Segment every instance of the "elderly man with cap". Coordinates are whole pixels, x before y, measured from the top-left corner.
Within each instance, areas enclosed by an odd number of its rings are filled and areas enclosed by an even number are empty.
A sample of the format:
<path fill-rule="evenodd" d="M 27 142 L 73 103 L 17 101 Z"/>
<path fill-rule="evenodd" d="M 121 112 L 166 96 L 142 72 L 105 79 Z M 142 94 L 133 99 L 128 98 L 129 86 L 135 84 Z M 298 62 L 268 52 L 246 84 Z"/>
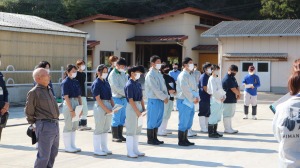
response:
<path fill-rule="evenodd" d="M 35 162 L 35 168 L 48 167 L 53 167 L 55 159 L 58 153 L 59 141 L 59 125 L 58 121 L 59 115 L 59 111 L 58 106 L 56 102 L 50 87 L 48 87 L 50 80 L 50 76 L 47 70 L 43 68 L 38 68 L 33 71 L 33 78 L 37 85 L 30 90 L 27 95 L 27 99 L 25 109 L 25 113 L 27 117 L 28 122 L 33 125 L 39 143 L 38 147 L 38 151 L 37 158 Z"/>
<path fill-rule="evenodd" d="M 244 109 L 245 117 L 242 119 L 248 119 L 249 106 L 251 103 L 252 107 L 252 119 L 254 120 L 258 119 L 256 118 L 257 110 L 257 88 L 260 87 L 260 81 L 259 77 L 255 74 L 255 67 L 253 66 L 249 66 L 248 73 L 249 71 L 249 74 L 245 76 L 242 82 L 245 87 L 244 94 Z"/>

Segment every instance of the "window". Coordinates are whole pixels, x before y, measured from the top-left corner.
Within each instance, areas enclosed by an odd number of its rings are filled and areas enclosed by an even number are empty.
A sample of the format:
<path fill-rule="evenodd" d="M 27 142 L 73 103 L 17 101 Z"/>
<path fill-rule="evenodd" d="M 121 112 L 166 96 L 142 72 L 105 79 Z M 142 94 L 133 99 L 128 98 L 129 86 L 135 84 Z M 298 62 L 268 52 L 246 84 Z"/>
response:
<path fill-rule="evenodd" d="M 258 63 L 257 73 L 258 72 L 268 72 L 269 68 L 269 64 L 267 63 Z"/>
<path fill-rule="evenodd" d="M 242 72 L 247 72 L 249 67 L 250 66 L 254 65 L 252 64 L 254 63 L 246 62 L 242 64 Z"/>
<path fill-rule="evenodd" d="M 111 56 L 115 53 L 112 51 L 100 51 L 100 64 L 104 64 L 108 66 L 111 66 L 109 64 L 109 60 L 108 60 L 110 56 Z"/>
<path fill-rule="evenodd" d="M 127 66 L 131 66 L 132 64 L 132 53 L 130 52 L 121 52 L 121 57 L 125 59 L 127 64 Z"/>

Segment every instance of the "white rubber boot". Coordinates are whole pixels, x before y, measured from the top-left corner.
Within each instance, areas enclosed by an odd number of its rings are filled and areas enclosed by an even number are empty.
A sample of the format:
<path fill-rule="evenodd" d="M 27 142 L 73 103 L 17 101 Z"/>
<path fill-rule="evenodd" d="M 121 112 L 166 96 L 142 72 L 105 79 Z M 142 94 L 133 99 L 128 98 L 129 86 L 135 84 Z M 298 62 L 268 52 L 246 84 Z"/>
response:
<path fill-rule="evenodd" d="M 209 117 L 205 117 L 205 124 L 207 129 L 208 129 L 208 125 Z"/>
<path fill-rule="evenodd" d="M 75 142 L 76 134 L 75 130 L 74 132 L 71 132 L 71 147 L 77 151 L 77 152 L 81 152 L 81 149 L 76 147 Z"/>
<path fill-rule="evenodd" d="M 199 119 L 200 131 L 204 133 L 207 133 L 208 131 L 206 124 L 206 117 L 204 116 L 199 116 Z"/>
<path fill-rule="evenodd" d="M 229 117 L 225 117 L 227 118 L 223 118 L 224 128 L 224 133 L 233 134 L 238 133 L 238 130 L 233 130 L 231 124 L 231 118 Z"/>
<path fill-rule="evenodd" d="M 164 121 L 166 120 L 163 120 L 159 128 L 158 129 L 157 135 L 162 136 L 167 136 L 167 133 L 165 132 L 166 128 L 166 124 L 168 124 Z"/>
<path fill-rule="evenodd" d="M 134 137 L 132 136 L 126 136 L 126 140 L 127 152 L 127 157 L 132 158 L 136 158 L 139 156 L 133 152 L 133 144 L 134 146 L 133 141 Z"/>
<path fill-rule="evenodd" d="M 169 119 L 166 119 L 165 122 L 165 126 L 166 124 L 165 129 L 165 133 L 168 134 L 172 134 L 172 131 L 167 130 L 167 127 Z"/>
<path fill-rule="evenodd" d="M 145 153 L 143 153 L 138 150 L 139 137 L 140 136 L 136 135 L 134 136 L 133 137 L 133 151 L 136 155 L 141 156 L 145 156 Z"/>
<path fill-rule="evenodd" d="M 71 147 L 71 132 L 65 132 L 67 133 L 63 133 L 63 139 L 65 148 L 64 151 L 70 153 L 76 153 L 77 151 L 77 150 Z"/>
<path fill-rule="evenodd" d="M 93 139 L 94 151 L 94 155 L 102 156 L 106 156 L 108 154 L 106 153 L 101 150 L 101 145 L 100 147 L 101 143 L 101 134 L 99 135 L 93 135 Z"/>
<path fill-rule="evenodd" d="M 109 155 L 113 154 L 112 153 L 112 151 L 108 150 L 107 143 L 107 135 L 109 134 L 106 133 L 100 134 L 101 136 L 101 147 L 102 151 L 108 154 Z"/>

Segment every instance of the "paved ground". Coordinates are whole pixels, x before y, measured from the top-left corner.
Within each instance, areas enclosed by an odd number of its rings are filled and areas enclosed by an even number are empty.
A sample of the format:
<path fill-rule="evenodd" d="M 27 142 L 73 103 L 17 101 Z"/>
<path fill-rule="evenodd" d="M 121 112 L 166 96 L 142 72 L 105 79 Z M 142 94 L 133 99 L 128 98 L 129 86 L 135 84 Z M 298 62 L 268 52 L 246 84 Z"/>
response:
<path fill-rule="evenodd" d="M 56 160 L 55 167 L 62 168 L 71 168 L 118 167 L 118 168 L 127 167 L 217 167 L 229 167 L 238 168 L 245 167 L 250 168 L 255 167 L 272 168 L 277 167 L 277 150 L 278 144 L 275 140 L 272 133 L 272 122 L 273 114 L 268 107 L 273 101 L 278 99 L 280 95 L 264 93 L 260 93 L 258 111 L 258 120 L 243 120 L 243 106 L 241 101 L 239 101 L 233 125 L 235 129 L 239 129 L 239 133 L 235 135 L 229 135 L 225 134 L 223 138 L 217 140 L 208 138 L 205 134 L 198 133 L 199 128 L 198 118 L 195 114 L 193 129 L 197 131 L 199 136 L 190 139 L 190 141 L 195 142 L 196 146 L 182 147 L 177 146 L 177 135 L 178 111 L 173 111 L 169 125 L 170 130 L 173 130 L 173 134 L 169 136 L 159 138 L 165 141 L 165 144 L 160 146 L 151 146 L 146 144 L 146 127 L 144 126 L 143 134 L 140 139 L 140 150 L 146 153 L 146 157 L 141 157 L 137 159 L 131 159 L 126 157 L 126 147 L 125 143 L 115 143 L 111 142 L 111 136 L 109 136 L 109 148 L 113 151 L 113 155 L 102 157 L 93 155 L 92 131 L 77 132 L 77 146 L 82 148 L 83 152 L 72 154 L 64 153 L 62 139 L 60 139 L 60 151 Z M 3 130 L 2 139 L 0 145 L 0 168 L 29 168 L 33 166 L 36 155 L 35 147 L 31 145 L 31 141 L 25 132 L 29 125 L 21 125 L 27 123 L 23 113 L 23 107 L 15 107 L 11 108 L 11 115 L 8 124 L 10 126 Z M 94 118 L 89 116 L 88 120 L 89 126 L 94 127 Z M 219 131 L 224 131 L 222 122 L 219 127 Z M 63 127 L 63 121 L 60 121 L 60 126 L 61 132 Z M 90 110 L 93 102 L 89 102 Z M 92 115 L 92 111 L 89 111 L 89 115 Z"/>

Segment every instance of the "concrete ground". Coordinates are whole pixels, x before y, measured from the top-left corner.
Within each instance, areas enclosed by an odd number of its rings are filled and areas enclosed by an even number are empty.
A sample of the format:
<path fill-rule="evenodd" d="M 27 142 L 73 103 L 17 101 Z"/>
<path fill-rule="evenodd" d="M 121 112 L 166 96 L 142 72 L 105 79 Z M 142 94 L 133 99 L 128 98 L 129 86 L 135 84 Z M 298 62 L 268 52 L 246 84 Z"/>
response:
<path fill-rule="evenodd" d="M 272 122 L 273 114 L 268 107 L 273 101 L 278 99 L 281 95 L 276 95 L 268 93 L 259 93 L 258 120 L 243 120 L 243 106 L 242 101 L 238 101 L 237 110 L 233 122 L 234 129 L 238 129 L 240 133 L 233 135 L 225 134 L 223 138 L 217 139 L 209 139 L 206 134 L 199 133 L 199 124 L 197 114 L 195 114 L 193 128 L 199 135 L 190 139 L 190 141 L 195 142 L 195 146 L 183 147 L 177 146 L 177 135 L 178 115 L 178 111 L 173 111 L 168 128 L 173 131 L 173 135 L 158 138 L 165 141 L 165 145 L 156 146 L 146 145 L 146 130 L 145 123 L 143 129 L 139 147 L 141 151 L 146 153 L 146 156 L 135 159 L 127 158 L 126 143 L 115 143 L 111 142 L 111 136 L 109 136 L 109 149 L 113 151 L 113 155 L 106 156 L 102 157 L 93 155 L 93 131 L 77 131 L 77 144 L 83 151 L 75 154 L 71 154 L 63 152 L 64 145 L 61 137 L 60 142 L 60 150 L 56 159 L 55 167 L 62 168 L 79 168 L 112 167 L 125 168 L 134 167 L 195 167 L 228 167 L 239 168 L 243 167 L 250 168 L 255 167 L 272 168 L 277 167 L 277 154 L 278 142 L 273 138 L 272 127 Z M 31 145 L 31 140 L 26 134 L 27 126 L 22 106 L 20 107 L 11 107 L 10 112 L 10 118 L 8 122 L 8 126 L 3 130 L 2 137 L 0 144 L 0 168 L 29 168 L 33 167 L 37 152 L 35 146 Z M 93 102 L 89 102 L 89 110 L 88 125 L 94 128 L 94 119 L 92 116 L 92 106 Z M 219 131 L 223 132 L 223 123 L 219 123 Z M 60 129 L 62 133 L 64 123 L 60 120 Z M 59 118 L 63 119 L 62 114 Z"/>

